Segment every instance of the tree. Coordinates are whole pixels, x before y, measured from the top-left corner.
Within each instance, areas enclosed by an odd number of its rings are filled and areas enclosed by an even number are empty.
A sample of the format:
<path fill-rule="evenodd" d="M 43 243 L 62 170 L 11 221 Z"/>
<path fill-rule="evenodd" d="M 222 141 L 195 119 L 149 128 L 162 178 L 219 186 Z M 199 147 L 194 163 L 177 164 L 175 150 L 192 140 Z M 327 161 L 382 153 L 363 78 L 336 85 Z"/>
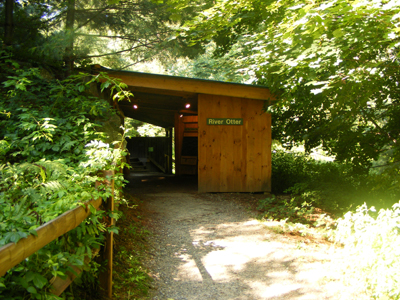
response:
<path fill-rule="evenodd" d="M 323 1 L 310 1 L 286 0 L 277 2 L 260 0 L 256 1 L 241 0 L 237 1 L 217 1 L 213 7 L 204 11 L 194 20 L 186 24 L 186 29 L 182 34 L 195 36 L 193 43 L 216 39 L 219 51 L 226 52 L 239 42 L 243 47 L 237 61 L 242 62 L 239 67 L 257 75 L 257 84 L 268 85 L 280 101 L 267 109 L 273 113 L 274 127 L 274 137 L 279 139 L 287 146 L 304 142 L 307 150 L 321 145 L 340 161 L 350 161 L 360 169 L 367 169 L 383 154 L 387 155 L 387 163 L 392 164 L 400 160 L 399 137 L 400 133 L 399 82 L 399 27 L 400 3 L 396 1 L 349 1 L 345 0 Z"/>
<path fill-rule="evenodd" d="M 75 64 L 83 66 L 90 64 L 99 63 L 109 67 L 122 69 L 153 57 L 167 57 L 172 53 L 185 53 L 185 38 L 173 36 L 174 28 L 186 18 L 174 19 L 174 9 L 167 3 L 149 0 L 98 0 L 86 1 L 76 0 L 62 1 L 54 0 L 17 2 L 10 0 L 6 0 L 7 5 L 0 5 L 0 10 L 3 21 L 2 35 L 4 44 L 11 45 L 16 57 L 23 60 L 29 60 L 36 64 L 62 64 L 69 74 Z M 186 10 L 185 14 L 189 16 L 192 12 Z M 13 4 L 13 10 L 9 4 Z"/>

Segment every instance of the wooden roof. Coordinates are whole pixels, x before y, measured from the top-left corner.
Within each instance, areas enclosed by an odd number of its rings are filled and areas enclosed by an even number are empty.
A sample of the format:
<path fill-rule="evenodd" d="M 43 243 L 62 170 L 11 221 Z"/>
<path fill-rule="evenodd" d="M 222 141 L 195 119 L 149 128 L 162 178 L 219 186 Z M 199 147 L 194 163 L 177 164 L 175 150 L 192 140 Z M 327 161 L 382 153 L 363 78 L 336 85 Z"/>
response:
<path fill-rule="evenodd" d="M 184 115 L 197 114 L 197 94 L 208 94 L 262 100 L 275 100 L 269 89 L 265 87 L 208 80 L 144 73 L 128 71 L 122 71 L 107 69 L 95 69 L 107 72 L 110 77 L 119 78 L 125 83 L 132 92 L 134 97 L 128 100 L 124 100 L 119 102 L 120 109 L 124 112 L 125 116 L 155 125 L 163 127 L 173 127 L 175 120 L 175 113 L 177 112 Z M 186 109 L 185 105 L 189 103 L 191 108 Z M 137 109 L 133 109 L 133 105 L 137 105 Z"/>

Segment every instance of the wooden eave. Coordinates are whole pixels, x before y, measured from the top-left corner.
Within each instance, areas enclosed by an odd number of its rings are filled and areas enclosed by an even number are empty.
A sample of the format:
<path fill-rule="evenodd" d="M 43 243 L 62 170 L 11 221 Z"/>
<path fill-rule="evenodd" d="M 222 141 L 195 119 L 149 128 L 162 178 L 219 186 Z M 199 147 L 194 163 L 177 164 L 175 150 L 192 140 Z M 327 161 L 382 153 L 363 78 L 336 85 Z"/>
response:
<path fill-rule="evenodd" d="M 128 100 L 124 100 L 118 103 L 120 108 L 126 116 L 162 127 L 173 127 L 176 113 L 185 115 L 187 111 L 192 113 L 197 111 L 197 98 L 198 94 L 207 94 L 270 101 L 276 100 L 275 98 L 266 87 L 216 81 L 155 74 L 127 71 L 123 71 L 101 68 L 95 68 L 94 72 L 105 72 L 111 77 L 117 78 L 124 82 L 132 92 L 134 97 Z M 190 103 L 191 106 L 189 110 L 185 108 L 186 103 Z M 139 109 L 132 108 L 135 103 Z"/>

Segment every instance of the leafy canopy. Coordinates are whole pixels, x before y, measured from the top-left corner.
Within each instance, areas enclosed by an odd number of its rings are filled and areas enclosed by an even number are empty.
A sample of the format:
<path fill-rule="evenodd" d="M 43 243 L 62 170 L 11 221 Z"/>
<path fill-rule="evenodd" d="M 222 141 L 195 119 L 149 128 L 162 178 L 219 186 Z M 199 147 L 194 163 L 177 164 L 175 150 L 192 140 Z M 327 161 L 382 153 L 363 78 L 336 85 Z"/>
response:
<path fill-rule="evenodd" d="M 229 52 L 233 45 L 240 45 L 241 51 L 237 52 L 237 69 L 256 75 L 256 84 L 268 85 L 280 100 L 268 109 L 273 115 L 274 125 L 273 130 L 274 136 L 288 146 L 304 142 L 307 150 L 321 145 L 340 161 L 349 161 L 360 170 L 370 167 L 372 162 L 385 157 L 385 163 L 392 164 L 398 162 L 400 158 L 398 138 L 400 134 L 399 87 L 399 64 L 398 60 L 400 1 L 351 1 L 345 0 L 323 1 L 300 1 L 294 0 L 272 1 L 259 0 L 255 1 L 242 0 L 238 1 L 217 1 L 213 7 L 204 11 L 186 25 L 183 35 L 192 37 L 193 44 L 213 40 L 217 43 L 217 54 Z"/>
<path fill-rule="evenodd" d="M 49 65 L 53 67 L 63 67 L 68 68 L 67 62 L 82 66 L 95 63 L 114 68 L 128 68 L 140 62 L 157 57 L 161 59 L 171 59 L 170 55 L 193 55 L 198 50 L 186 47 L 186 38 L 174 35 L 174 29 L 182 22 L 191 17 L 197 8 L 191 6 L 183 7 L 180 15 L 176 14 L 175 7 L 176 3 L 150 0 L 99 0 L 83 1 L 79 0 L 59 1 L 48 0 L 42 1 L 24 1 L 6 0 L 14 5 L 11 12 L 7 11 L 7 5 L 0 5 L 0 20 L 5 26 L 0 28 L 1 41 L 3 46 L 8 45 L 20 60 L 29 61 L 35 65 Z M 7 34 L 7 29 L 12 32 Z"/>

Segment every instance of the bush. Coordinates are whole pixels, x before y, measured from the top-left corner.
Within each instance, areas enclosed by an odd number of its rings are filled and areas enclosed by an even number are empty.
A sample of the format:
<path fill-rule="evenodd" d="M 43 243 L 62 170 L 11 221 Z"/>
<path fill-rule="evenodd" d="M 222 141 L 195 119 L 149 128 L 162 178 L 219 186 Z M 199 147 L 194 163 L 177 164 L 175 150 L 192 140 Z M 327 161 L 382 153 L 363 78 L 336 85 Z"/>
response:
<path fill-rule="evenodd" d="M 5 81 L 1 89 L 0 118 L 0 246 L 12 242 L 17 243 L 19 239 L 36 233 L 35 228 L 55 218 L 66 211 L 92 199 L 107 198 L 112 190 L 104 188 L 95 189 L 95 182 L 99 180 L 98 171 L 106 169 L 115 169 L 123 158 L 125 152 L 106 143 L 106 135 L 99 130 L 102 123 L 115 113 L 106 101 L 90 96 L 86 91 L 89 86 L 83 79 L 90 75 L 82 74 L 63 81 L 43 79 L 37 69 L 21 69 L 16 63 L 8 62 L 14 66 L 14 74 Z M 91 258 L 93 249 L 99 247 L 103 242 L 104 231 L 116 229 L 103 227 L 104 212 L 98 212 L 92 207 L 92 215 L 76 228 L 44 247 L 12 269 L 4 276 L 0 278 L 0 299 L 59 299 L 49 293 L 51 279 L 57 276 L 65 276 L 66 272 L 72 270 L 70 265 L 83 266 L 85 257 Z M 118 174 L 115 178 L 116 190 L 124 184 L 122 174 Z M 93 274 L 98 270 L 94 263 L 89 273 Z M 112 86 L 109 80 L 102 87 Z M 8 66 L 0 65 L 0 70 Z"/>
<path fill-rule="evenodd" d="M 301 198 L 297 202 L 307 201 L 313 205 L 335 213 L 340 214 L 349 210 L 354 210 L 365 202 L 379 208 L 387 208 L 392 206 L 397 200 L 400 195 L 400 189 L 398 183 L 398 176 L 388 176 L 374 172 L 366 173 L 357 173 L 350 164 L 334 162 L 324 162 L 316 161 L 309 157 L 303 154 L 288 153 L 281 150 L 279 151 L 274 151 L 272 155 L 272 192 L 277 194 L 288 193 Z"/>
<path fill-rule="evenodd" d="M 289 188 L 293 186 L 297 183 L 299 183 L 307 181 L 309 177 L 307 171 L 307 167 L 311 159 L 306 156 L 302 154 L 296 153 L 289 153 L 282 150 L 274 150 L 272 153 L 272 175 L 271 173 L 272 191 L 274 193 L 283 193 Z"/>
<path fill-rule="evenodd" d="M 355 213 L 349 212 L 345 214 L 343 218 L 339 219 L 337 229 L 335 233 L 335 240 L 343 244 L 348 255 L 348 261 L 343 267 L 345 274 L 345 281 L 352 285 L 356 285 L 361 291 L 368 290 L 374 299 L 400 299 L 400 286 L 398 282 L 400 277 L 400 257 L 399 253 L 400 245 L 400 202 L 393 205 L 392 209 L 383 209 L 376 213 L 376 211 L 372 206 L 369 210 L 365 204 L 358 208 Z"/>

